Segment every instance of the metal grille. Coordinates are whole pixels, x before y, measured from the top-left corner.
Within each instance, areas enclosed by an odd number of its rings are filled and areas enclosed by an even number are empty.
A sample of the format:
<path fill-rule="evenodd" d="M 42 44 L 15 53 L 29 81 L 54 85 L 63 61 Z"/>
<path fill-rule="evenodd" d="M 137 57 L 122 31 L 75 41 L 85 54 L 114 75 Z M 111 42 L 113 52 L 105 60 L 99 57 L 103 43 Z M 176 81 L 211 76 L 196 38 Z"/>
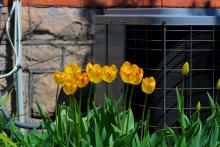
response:
<path fill-rule="evenodd" d="M 195 106 L 198 101 L 200 101 L 202 106 L 201 115 L 204 118 L 209 114 L 209 104 L 206 92 L 208 91 L 214 98 L 215 92 L 215 85 L 219 77 L 220 63 L 219 57 L 220 53 L 220 38 L 218 35 L 220 30 L 220 26 L 186 26 L 146 25 L 126 25 L 125 28 L 125 45 L 126 51 L 125 55 L 127 60 L 137 64 L 144 68 L 145 76 L 155 76 L 157 83 L 156 91 L 148 97 L 148 107 L 151 112 L 151 128 L 162 128 L 167 126 L 175 128 L 179 128 L 178 120 L 177 101 L 175 87 L 178 87 L 180 91 L 182 87 L 182 81 L 184 81 L 185 108 L 186 114 L 190 116 L 195 110 Z M 132 103 L 133 109 L 137 117 L 141 116 L 145 96 L 141 91 L 141 87 L 136 87 L 134 95 L 135 95 Z M 185 61 L 188 61 L 190 65 L 190 74 L 184 78 L 181 73 L 181 68 Z"/>

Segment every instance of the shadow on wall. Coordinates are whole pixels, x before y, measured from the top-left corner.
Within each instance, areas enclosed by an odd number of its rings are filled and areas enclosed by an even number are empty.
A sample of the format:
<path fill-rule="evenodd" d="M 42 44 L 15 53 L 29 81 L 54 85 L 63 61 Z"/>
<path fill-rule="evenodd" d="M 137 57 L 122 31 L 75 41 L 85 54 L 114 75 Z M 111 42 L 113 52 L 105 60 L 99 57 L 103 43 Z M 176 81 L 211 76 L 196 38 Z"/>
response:
<path fill-rule="evenodd" d="M 83 31 L 87 33 L 85 35 L 88 40 L 94 40 L 95 30 L 95 26 L 94 21 L 95 15 L 102 15 L 104 13 L 103 9 L 99 8 L 84 8 L 80 11 L 80 15 L 85 21 L 84 28 L 85 30 Z M 94 45 L 91 46 L 91 51 L 87 54 L 85 55 L 84 59 L 84 63 L 82 64 L 85 69 L 87 63 L 90 62 L 92 62 L 93 56 Z"/>

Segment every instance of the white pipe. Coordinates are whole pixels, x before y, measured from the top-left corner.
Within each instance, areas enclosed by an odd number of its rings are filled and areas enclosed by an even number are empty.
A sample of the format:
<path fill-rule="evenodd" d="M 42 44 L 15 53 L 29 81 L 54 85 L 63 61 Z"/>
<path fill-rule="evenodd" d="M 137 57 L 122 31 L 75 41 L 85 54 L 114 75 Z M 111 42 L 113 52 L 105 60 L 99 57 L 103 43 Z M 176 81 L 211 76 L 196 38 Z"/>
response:
<path fill-rule="evenodd" d="M 16 89 L 17 95 L 17 104 L 18 118 L 20 122 L 24 122 L 25 121 L 24 110 L 24 101 L 23 78 L 22 61 L 22 50 L 21 41 L 22 37 L 21 22 L 21 4 L 19 0 L 16 0 L 15 17 L 15 42 L 14 42 L 16 50 L 17 50 L 18 57 L 18 61 L 17 61 L 20 66 L 18 68 L 16 74 L 16 85 L 17 91 Z"/>
<path fill-rule="evenodd" d="M 3 78 L 5 78 L 12 75 L 15 71 L 16 73 L 16 87 L 17 107 L 17 111 L 19 122 L 23 123 L 25 121 L 24 112 L 24 95 L 23 82 L 22 59 L 22 50 L 21 41 L 22 37 L 21 22 L 21 9 L 22 5 L 21 4 L 21 0 L 15 0 L 13 3 L 12 7 L 7 20 L 6 23 L 6 32 L 8 36 L 9 42 L 15 55 L 15 65 L 11 71 L 5 74 L 1 75 L 0 74 L 0 79 Z M 10 30 L 10 24 L 11 18 L 14 13 L 14 45 L 12 42 L 9 30 Z M 24 131 L 22 130 L 21 130 L 22 132 Z"/>
<path fill-rule="evenodd" d="M 0 74 L 0 79 L 3 78 L 5 78 L 12 75 L 15 71 L 16 72 L 18 65 L 19 67 L 18 59 L 19 61 L 18 57 L 19 59 L 17 52 L 13 43 L 12 42 L 9 31 L 10 29 L 10 24 L 11 18 L 15 10 L 16 5 L 16 1 L 15 3 L 14 1 L 10 12 L 6 22 L 6 31 L 8 38 L 10 44 L 15 55 L 15 65 L 11 71 L 5 74 L 1 75 Z"/>

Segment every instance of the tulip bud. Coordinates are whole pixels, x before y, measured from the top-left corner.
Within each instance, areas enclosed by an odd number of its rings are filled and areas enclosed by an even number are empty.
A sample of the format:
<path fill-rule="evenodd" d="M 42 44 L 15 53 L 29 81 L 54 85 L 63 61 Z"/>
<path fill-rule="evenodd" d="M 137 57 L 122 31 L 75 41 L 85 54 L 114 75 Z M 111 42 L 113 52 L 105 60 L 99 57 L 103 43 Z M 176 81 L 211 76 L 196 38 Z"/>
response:
<path fill-rule="evenodd" d="M 219 78 L 216 85 L 216 89 L 219 90 L 220 90 L 220 78 Z"/>
<path fill-rule="evenodd" d="M 196 112 L 199 112 L 201 108 L 200 100 L 196 105 Z"/>
<path fill-rule="evenodd" d="M 189 63 L 187 62 L 186 61 L 182 67 L 182 71 L 181 69 L 183 75 L 186 76 L 188 75 L 189 71 Z"/>

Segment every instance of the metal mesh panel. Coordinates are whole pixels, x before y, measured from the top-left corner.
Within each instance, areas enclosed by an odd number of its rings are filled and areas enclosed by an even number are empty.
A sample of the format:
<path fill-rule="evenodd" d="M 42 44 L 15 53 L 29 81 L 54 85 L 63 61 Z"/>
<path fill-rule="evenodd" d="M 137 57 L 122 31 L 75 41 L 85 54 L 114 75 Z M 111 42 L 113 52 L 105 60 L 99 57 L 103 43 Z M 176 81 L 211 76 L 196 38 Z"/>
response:
<path fill-rule="evenodd" d="M 175 87 L 182 88 L 182 84 L 184 80 L 185 109 L 186 114 L 190 116 L 195 110 L 195 106 L 198 101 L 200 101 L 202 106 L 201 115 L 204 119 L 209 112 L 209 105 L 206 93 L 207 91 L 214 97 L 214 91 L 215 85 L 218 79 L 220 63 L 219 57 L 220 53 L 220 37 L 216 34 L 219 34 L 220 28 L 219 26 L 160 26 L 138 25 L 126 25 L 126 41 L 125 45 L 126 49 L 126 60 L 135 63 L 144 68 L 145 76 L 155 76 L 157 83 L 156 91 L 148 97 L 148 107 L 151 112 L 151 128 L 161 128 L 167 126 L 175 128 L 179 128 L 177 105 Z M 145 94 L 142 93 L 140 87 L 136 87 L 132 104 L 136 116 L 140 118 L 142 110 Z M 190 73 L 187 77 L 183 77 L 181 73 L 181 68 L 185 61 L 190 62 Z"/>

